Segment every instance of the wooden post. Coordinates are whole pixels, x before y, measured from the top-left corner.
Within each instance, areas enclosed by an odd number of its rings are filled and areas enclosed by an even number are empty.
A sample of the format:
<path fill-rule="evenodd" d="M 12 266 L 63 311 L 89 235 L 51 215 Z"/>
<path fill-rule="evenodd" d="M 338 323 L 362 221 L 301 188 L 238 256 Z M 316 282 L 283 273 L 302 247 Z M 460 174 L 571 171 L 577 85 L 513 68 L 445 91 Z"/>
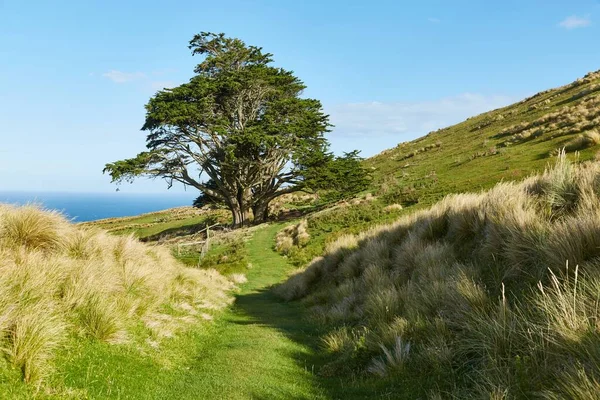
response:
<path fill-rule="evenodd" d="M 209 250 L 210 232 L 210 226 L 207 226 L 206 231 L 206 239 L 202 247 L 201 254 L 200 253 L 198 264 L 200 264 L 201 260 Z"/>
<path fill-rule="evenodd" d="M 207 229 L 206 243 L 205 244 L 206 248 L 206 252 L 208 252 L 209 248 L 210 236 L 210 226 L 208 226 Z"/>

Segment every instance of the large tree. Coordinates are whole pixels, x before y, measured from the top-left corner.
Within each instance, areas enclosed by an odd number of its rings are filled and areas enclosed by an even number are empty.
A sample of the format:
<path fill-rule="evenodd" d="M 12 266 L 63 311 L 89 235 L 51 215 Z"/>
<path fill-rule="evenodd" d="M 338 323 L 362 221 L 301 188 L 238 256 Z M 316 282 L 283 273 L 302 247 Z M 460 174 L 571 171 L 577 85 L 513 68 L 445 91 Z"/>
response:
<path fill-rule="evenodd" d="M 175 181 L 197 188 L 212 200 L 224 203 L 232 212 L 234 225 L 244 225 L 252 212 L 256 222 L 267 218 L 269 202 L 280 195 L 302 189 L 304 171 L 328 149 L 324 135 L 330 125 L 319 101 L 300 97 L 305 86 L 292 72 L 272 66 L 272 55 L 255 46 L 249 46 L 239 39 L 229 38 L 224 35 L 202 32 L 189 41 L 192 54 L 204 57 L 202 62 L 195 67 L 195 75 L 190 81 L 175 88 L 159 91 L 146 105 L 146 120 L 141 130 L 147 131 L 147 150 L 132 158 L 107 164 L 104 171 L 109 173 L 115 182 L 130 181 L 139 176 L 163 177 L 171 184 Z"/>

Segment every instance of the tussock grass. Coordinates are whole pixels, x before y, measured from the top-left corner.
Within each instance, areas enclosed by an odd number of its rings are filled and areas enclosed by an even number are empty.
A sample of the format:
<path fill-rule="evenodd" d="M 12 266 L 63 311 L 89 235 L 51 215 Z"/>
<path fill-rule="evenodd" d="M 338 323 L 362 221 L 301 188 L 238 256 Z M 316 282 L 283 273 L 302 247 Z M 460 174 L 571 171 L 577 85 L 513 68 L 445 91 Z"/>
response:
<path fill-rule="evenodd" d="M 214 271 L 192 270 L 179 265 L 165 248 L 144 246 L 132 237 L 112 237 L 102 232 L 70 224 L 59 214 L 42 210 L 35 206 L 16 207 L 0 204 L 0 355 L 21 372 L 25 381 L 40 386 L 52 371 L 52 359 L 58 348 L 67 344 L 70 337 L 85 337 L 111 343 L 123 343 L 134 341 L 148 315 L 162 315 L 165 324 L 172 324 L 179 318 L 195 316 L 202 310 L 218 308 L 228 303 L 229 299 L 225 292 L 231 284 Z M 150 333 L 153 327 L 145 326 Z"/>
<path fill-rule="evenodd" d="M 500 145 L 504 146 L 521 143 L 542 137 L 548 139 L 586 131 L 587 130 L 592 133 L 585 133 L 570 141 L 568 147 L 573 149 L 567 151 L 574 151 L 599 143 L 594 139 L 599 139 L 597 133 L 593 130 L 600 125 L 600 97 L 596 96 L 587 98 L 572 106 L 565 106 L 553 112 L 548 113 L 537 119 L 530 122 L 524 122 L 504 129 L 495 136 L 500 137 L 511 136 Z M 596 91 L 595 86 L 579 95 L 573 96 L 578 99 Z"/>
<path fill-rule="evenodd" d="M 286 255 L 290 254 L 294 248 L 304 247 L 310 241 L 310 236 L 307 230 L 308 228 L 308 222 L 304 220 L 300 222 L 300 223 L 286 227 L 277 234 L 276 239 L 276 250 L 280 253 Z"/>
<path fill-rule="evenodd" d="M 393 204 L 391 204 L 383 208 L 383 211 L 389 213 L 402 210 L 403 209 L 402 205 L 395 203 Z"/>
<path fill-rule="evenodd" d="M 581 134 L 570 140 L 565 144 L 564 148 L 566 152 L 572 152 L 582 150 L 586 148 L 600 144 L 600 134 L 596 130 L 592 130 Z"/>
<path fill-rule="evenodd" d="M 325 369 L 327 374 L 353 372 L 404 382 L 420 382 L 409 386 L 419 393 L 406 393 L 406 397 L 461 398 L 596 398 L 600 380 L 600 273 L 600 163 L 585 163 L 575 167 L 562 153 L 554 167 L 521 183 L 502 183 L 485 193 L 450 195 L 429 209 L 404 216 L 396 222 L 355 236 L 344 236 L 329 246 L 325 255 L 316 259 L 275 290 L 286 300 L 302 299 L 316 318 L 331 330 L 322 341 L 333 359 Z"/>

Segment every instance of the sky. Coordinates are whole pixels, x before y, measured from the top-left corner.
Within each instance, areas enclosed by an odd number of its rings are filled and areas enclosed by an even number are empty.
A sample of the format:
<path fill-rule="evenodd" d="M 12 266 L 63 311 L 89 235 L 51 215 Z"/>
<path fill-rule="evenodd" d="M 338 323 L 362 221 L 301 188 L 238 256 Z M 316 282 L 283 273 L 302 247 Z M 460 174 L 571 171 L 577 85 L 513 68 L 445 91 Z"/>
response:
<path fill-rule="evenodd" d="M 191 56 L 187 45 L 193 35 L 202 31 L 223 32 L 274 54 L 275 65 L 292 71 L 308 85 L 303 96 L 319 99 L 335 127 L 328 137 L 335 154 L 359 148 L 365 157 L 479 113 L 510 104 L 536 92 L 568 83 L 600 67 L 600 2 L 596 0 L 508 0 L 497 2 L 485 0 L 425 1 L 284 0 L 172 1 L 130 0 L 42 1 L 0 0 L 0 191 L 41 191 L 108 192 L 116 190 L 102 170 L 105 163 L 130 157 L 145 149 L 145 133 L 140 130 L 144 120 L 144 105 L 157 90 L 188 82 L 199 59 Z M 166 182 L 145 180 L 119 187 L 127 192 L 165 192 Z"/>

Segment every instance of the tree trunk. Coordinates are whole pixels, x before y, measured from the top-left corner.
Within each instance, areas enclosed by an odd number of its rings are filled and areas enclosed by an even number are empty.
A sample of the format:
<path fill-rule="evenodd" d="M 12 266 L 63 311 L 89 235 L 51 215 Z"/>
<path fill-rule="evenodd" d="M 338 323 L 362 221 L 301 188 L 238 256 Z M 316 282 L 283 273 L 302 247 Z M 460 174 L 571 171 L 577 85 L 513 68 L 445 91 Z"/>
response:
<path fill-rule="evenodd" d="M 234 228 L 240 227 L 243 225 L 244 221 L 242 213 L 240 208 L 237 204 L 233 203 L 235 204 L 230 205 L 230 210 L 232 214 L 232 224 Z"/>
<path fill-rule="evenodd" d="M 254 223 L 261 223 L 266 222 L 269 216 L 269 202 L 267 201 L 260 201 L 253 205 Z"/>
<path fill-rule="evenodd" d="M 250 219 L 251 215 L 251 210 L 248 206 L 248 202 L 244 201 L 243 197 L 238 199 L 232 199 L 229 203 L 229 207 L 232 214 L 233 227 L 238 228 L 247 225 Z"/>

